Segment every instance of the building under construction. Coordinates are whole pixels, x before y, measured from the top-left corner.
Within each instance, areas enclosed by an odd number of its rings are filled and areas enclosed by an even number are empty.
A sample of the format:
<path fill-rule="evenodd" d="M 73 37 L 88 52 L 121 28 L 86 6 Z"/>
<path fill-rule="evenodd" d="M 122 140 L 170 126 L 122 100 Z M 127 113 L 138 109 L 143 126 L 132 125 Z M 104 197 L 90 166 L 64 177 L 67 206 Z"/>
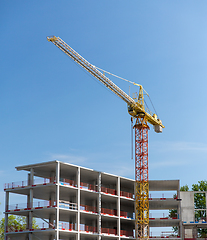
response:
<path fill-rule="evenodd" d="M 66 163 L 58 161 L 51 161 L 42 163 L 15 167 L 18 171 L 23 170 L 28 172 L 27 180 L 5 184 L 6 201 L 5 206 L 5 240 L 11 239 L 26 240 L 24 239 L 34 240 L 38 239 L 45 240 L 90 240 L 135 239 L 135 196 L 134 192 L 135 184 L 135 180 L 130 179 Z M 189 236 L 193 233 L 192 229 L 195 229 L 196 223 L 192 223 L 194 214 L 189 215 L 185 213 L 185 205 L 181 201 L 179 180 L 151 180 L 149 183 L 149 222 L 150 230 L 160 226 L 164 228 L 174 226 L 178 227 L 178 234 L 163 232 L 160 238 L 169 237 L 173 239 L 183 239 L 184 235 L 183 227 L 187 226 Z M 8 227 L 8 215 L 24 216 L 26 219 L 26 226 L 13 228 Z M 10 204 L 11 198 L 18 199 L 19 194 L 25 198 L 25 202 L 17 202 L 14 204 Z M 169 217 L 168 209 L 176 209 L 177 213 Z M 150 238 L 160 239 L 150 233 Z M 192 212 L 194 211 L 192 204 L 188 201 L 188 206 L 190 203 Z M 185 194 L 183 200 L 190 199 Z M 182 214 L 187 219 L 183 222 Z"/>

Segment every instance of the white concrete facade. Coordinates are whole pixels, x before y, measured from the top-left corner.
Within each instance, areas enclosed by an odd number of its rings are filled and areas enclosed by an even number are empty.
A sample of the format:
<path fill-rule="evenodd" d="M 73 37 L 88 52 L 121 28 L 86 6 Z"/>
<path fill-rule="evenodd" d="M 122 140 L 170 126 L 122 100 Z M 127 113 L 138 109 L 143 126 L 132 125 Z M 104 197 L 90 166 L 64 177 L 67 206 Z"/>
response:
<path fill-rule="evenodd" d="M 24 166 L 16 167 L 17 171 L 23 170 L 28 172 L 28 180 L 17 183 L 5 184 L 6 197 L 5 216 L 5 240 L 11 239 L 34 240 L 38 239 L 45 240 L 61 240 L 65 239 L 70 240 L 91 240 L 134 239 L 134 233 L 135 224 L 134 213 L 134 180 L 94 170 L 57 161 L 53 161 L 43 163 Z M 179 180 L 168 180 L 164 181 L 149 181 L 149 188 L 150 192 L 163 191 L 175 191 L 177 198 L 164 198 L 149 197 L 149 206 L 151 210 L 160 210 L 177 209 L 178 214 L 175 218 L 163 217 L 150 217 L 150 227 L 167 227 L 176 226 L 180 229 L 181 225 L 180 214 L 180 205 Z M 21 216 L 25 216 L 27 220 L 26 228 L 22 229 L 10 229 L 7 227 L 9 214 Z M 26 196 L 27 200 L 24 204 L 16 204 L 16 206 L 10 206 L 9 201 L 10 193 L 22 195 Z M 41 221 L 34 229 L 32 222 L 34 218 Z"/>

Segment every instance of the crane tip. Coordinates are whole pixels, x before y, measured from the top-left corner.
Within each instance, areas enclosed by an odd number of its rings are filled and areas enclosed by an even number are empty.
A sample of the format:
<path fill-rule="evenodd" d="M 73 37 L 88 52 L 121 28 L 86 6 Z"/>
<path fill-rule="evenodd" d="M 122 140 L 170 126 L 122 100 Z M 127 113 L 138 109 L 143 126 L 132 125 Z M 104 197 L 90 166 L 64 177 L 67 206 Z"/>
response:
<path fill-rule="evenodd" d="M 47 39 L 50 43 L 50 40 L 52 42 L 57 40 L 57 37 L 55 36 L 48 36 Z"/>

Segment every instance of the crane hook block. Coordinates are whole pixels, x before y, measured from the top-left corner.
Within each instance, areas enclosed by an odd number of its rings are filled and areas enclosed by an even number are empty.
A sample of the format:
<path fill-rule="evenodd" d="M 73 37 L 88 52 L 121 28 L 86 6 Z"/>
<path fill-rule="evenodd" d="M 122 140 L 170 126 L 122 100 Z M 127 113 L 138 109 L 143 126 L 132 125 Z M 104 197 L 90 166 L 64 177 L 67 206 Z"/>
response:
<path fill-rule="evenodd" d="M 157 133 L 162 133 L 162 126 L 158 125 L 154 125 L 153 128 L 154 126 L 154 131 Z"/>

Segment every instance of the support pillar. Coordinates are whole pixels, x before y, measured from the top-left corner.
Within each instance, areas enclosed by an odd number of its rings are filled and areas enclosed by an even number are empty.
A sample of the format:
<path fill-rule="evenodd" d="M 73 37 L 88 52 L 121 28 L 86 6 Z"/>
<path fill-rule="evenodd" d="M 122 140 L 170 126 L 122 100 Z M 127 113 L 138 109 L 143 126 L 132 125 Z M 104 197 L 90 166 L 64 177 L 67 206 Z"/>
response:
<path fill-rule="evenodd" d="M 49 219 L 49 224 L 50 222 L 49 227 L 50 228 L 54 228 L 55 224 L 54 226 L 55 216 L 55 214 L 50 214 Z M 52 192 L 50 194 L 50 206 L 54 206 L 55 204 L 55 194 L 56 193 Z"/>
<path fill-rule="evenodd" d="M 30 174 L 28 175 L 29 179 L 30 190 L 28 198 L 28 206 L 31 210 L 33 207 L 33 189 L 32 185 L 34 184 L 34 170 L 32 167 L 30 170 Z M 29 214 L 29 219 L 28 224 L 30 232 L 31 231 L 33 227 L 32 225 L 34 224 L 32 224 L 33 220 L 33 213 L 30 209 Z M 29 240 L 32 240 L 32 233 L 29 233 Z"/>
<path fill-rule="evenodd" d="M 98 231 L 98 240 L 101 240 L 101 172 L 99 172 L 98 175 L 98 225 L 97 223 L 98 229 L 97 229 Z"/>
<path fill-rule="evenodd" d="M 195 226 L 195 228 L 194 226 L 192 230 L 193 234 L 193 238 L 196 239 L 197 239 L 198 235 L 197 237 L 198 233 L 197 235 L 198 231 L 197 226 Z"/>
<path fill-rule="evenodd" d="M 56 207 L 57 205 L 56 210 L 56 240 L 59 240 L 59 187 L 60 171 L 60 162 L 57 162 L 56 167 L 56 184 L 57 182 L 56 187 Z"/>
<path fill-rule="evenodd" d="M 181 220 L 178 227 L 178 236 L 182 237 L 180 238 L 183 239 L 184 237 L 184 235 L 182 222 Z M 181 219 L 181 205 L 179 201 L 177 212 L 177 218 L 180 219 Z M 180 186 L 179 184 L 177 191 L 177 199 L 180 199 Z"/>
<path fill-rule="evenodd" d="M 78 229 L 76 229 L 78 232 L 77 236 L 77 240 L 80 240 L 80 167 L 78 167 L 77 172 L 77 183 L 78 191 L 77 200 L 78 212 L 76 216 L 77 216 L 76 219 L 76 228 Z"/>
<path fill-rule="evenodd" d="M 56 193 L 52 192 L 50 194 L 50 206 L 55 206 L 56 205 L 55 200 L 55 194 Z"/>
<path fill-rule="evenodd" d="M 54 228 L 54 226 L 55 214 L 50 214 L 49 219 L 49 228 Z"/>
<path fill-rule="evenodd" d="M 8 226 L 8 212 L 7 212 L 9 209 L 9 193 L 10 192 L 6 191 L 5 202 L 5 230 L 4 228 L 5 235 L 4 239 L 7 240 L 8 239 L 6 235 L 7 231 L 9 231 Z"/>
<path fill-rule="evenodd" d="M 118 195 L 117 204 L 117 217 L 118 215 L 117 224 L 117 234 L 119 237 L 120 240 L 120 232 L 121 228 L 120 217 L 120 177 L 118 177 L 117 180 L 117 190 L 116 188 L 117 192 L 117 197 Z"/>
<path fill-rule="evenodd" d="M 55 173 L 56 172 L 52 171 L 50 177 L 50 183 L 54 183 L 56 181 L 55 177 Z"/>
<path fill-rule="evenodd" d="M 27 196 L 27 208 L 30 208 L 30 192 Z M 27 218 L 26 222 L 27 220 L 26 225 L 26 229 L 27 229 L 31 228 L 29 226 L 29 211 L 28 213 Z M 30 173 L 28 173 L 28 178 L 27 182 L 28 184 L 26 185 L 31 186 L 30 181 Z"/>

